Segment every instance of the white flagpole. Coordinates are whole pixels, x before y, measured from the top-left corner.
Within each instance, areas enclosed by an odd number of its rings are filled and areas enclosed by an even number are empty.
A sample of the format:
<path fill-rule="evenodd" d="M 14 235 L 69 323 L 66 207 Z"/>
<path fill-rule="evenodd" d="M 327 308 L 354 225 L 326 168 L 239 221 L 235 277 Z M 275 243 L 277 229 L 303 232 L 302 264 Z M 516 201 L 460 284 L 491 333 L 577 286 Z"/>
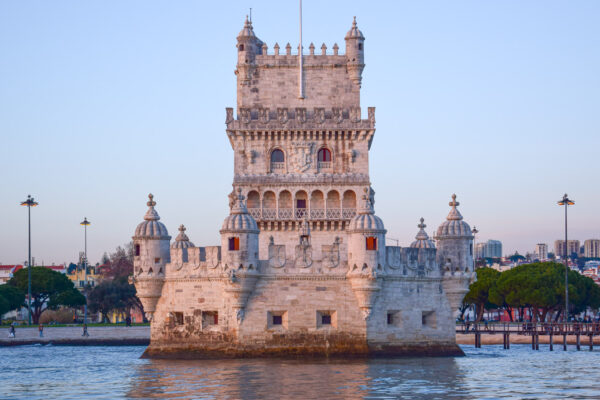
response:
<path fill-rule="evenodd" d="M 299 61 L 299 98 L 304 99 L 303 71 L 303 61 L 302 30 L 302 0 L 299 0 L 299 27 L 300 41 L 298 53 Z"/>

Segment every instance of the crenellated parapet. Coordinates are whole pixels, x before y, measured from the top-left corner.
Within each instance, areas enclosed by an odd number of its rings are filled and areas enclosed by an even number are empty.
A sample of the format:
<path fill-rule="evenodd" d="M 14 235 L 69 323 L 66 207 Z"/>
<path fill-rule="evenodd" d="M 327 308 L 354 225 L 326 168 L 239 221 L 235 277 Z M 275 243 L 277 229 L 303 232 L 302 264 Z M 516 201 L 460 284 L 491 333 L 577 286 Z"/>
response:
<path fill-rule="evenodd" d="M 436 248 L 416 248 L 392 246 L 386 246 L 386 265 L 391 274 L 411 277 L 440 277 L 440 270 L 436 260 Z"/>
<path fill-rule="evenodd" d="M 233 108 L 226 108 L 226 123 L 228 131 L 249 130 L 281 130 L 282 128 L 292 130 L 328 130 L 333 128 L 337 129 L 360 130 L 375 130 L 375 107 L 368 107 L 368 115 L 366 119 L 362 119 L 361 107 L 334 108 L 312 107 L 314 108 L 298 107 L 291 108 L 285 107 L 280 107 L 273 109 L 266 107 L 240 107 L 235 120 Z"/>

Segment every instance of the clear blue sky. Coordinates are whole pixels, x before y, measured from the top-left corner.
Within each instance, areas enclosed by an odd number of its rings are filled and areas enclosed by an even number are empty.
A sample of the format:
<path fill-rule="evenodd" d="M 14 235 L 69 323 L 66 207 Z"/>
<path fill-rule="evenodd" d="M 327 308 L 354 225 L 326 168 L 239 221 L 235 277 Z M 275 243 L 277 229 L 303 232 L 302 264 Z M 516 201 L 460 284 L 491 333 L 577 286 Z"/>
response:
<path fill-rule="evenodd" d="M 0 2 L 0 249 L 0 263 L 22 263 L 27 257 L 27 210 L 18 205 L 30 192 L 41 204 L 33 210 L 33 256 L 49 264 L 74 261 L 83 246 L 83 229 L 79 224 L 85 215 L 92 222 L 88 235 L 90 262 L 97 262 L 102 253 L 128 241 L 146 210 L 146 194 L 154 193 L 160 215 L 174 237 L 183 222 L 196 245 L 217 245 L 220 225 L 228 211 L 226 194 L 232 189 L 232 152 L 224 131 L 225 107 L 235 105 L 235 39 L 251 6 L 256 34 L 272 48 L 274 43 L 298 45 L 297 1 L 6 1 Z M 563 235 L 563 211 L 555 204 L 565 191 L 578 202 L 570 211 L 570 236 L 581 240 L 600 236 L 599 150 L 600 146 L 600 1 L 394 1 L 304 0 L 304 45 L 340 44 L 355 14 L 366 39 L 366 68 L 363 75 L 362 107 L 377 106 L 377 131 L 371 151 L 371 178 L 376 194 L 376 208 L 391 236 L 407 246 L 416 234 L 419 217 L 425 217 L 429 234 L 446 218 L 451 193 L 456 192 L 466 221 L 480 229 L 479 240 L 501 239 L 505 252 L 529 252 L 537 242 L 551 243 Z"/>

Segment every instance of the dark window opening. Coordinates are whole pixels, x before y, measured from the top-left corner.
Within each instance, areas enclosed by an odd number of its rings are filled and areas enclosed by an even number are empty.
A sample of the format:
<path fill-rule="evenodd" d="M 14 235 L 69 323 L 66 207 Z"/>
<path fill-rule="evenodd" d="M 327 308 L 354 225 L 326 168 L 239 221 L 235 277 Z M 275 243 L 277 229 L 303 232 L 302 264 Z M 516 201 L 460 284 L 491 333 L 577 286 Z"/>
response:
<path fill-rule="evenodd" d="M 244 46 L 245 45 L 241 44 L 239 46 L 239 51 L 244 51 Z"/>
<path fill-rule="evenodd" d="M 358 50 L 363 50 L 363 45 L 364 44 L 360 43 L 358 45 Z"/>
<path fill-rule="evenodd" d="M 331 152 L 330 150 L 326 148 L 323 148 L 319 150 L 318 155 L 318 162 L 331 162 Z"/>
<path fill-rule="evenodd" d="M 218 325 L 218 312 L 216 311 L 206 311 L 202 312 L 202 322 L 203 326 L 207 326 Z"/>
<path fill-rule="evenodd" d="M 137 244 L 135 246 L 135 256 L 140 256 L 140 246 L 141 245 Z"/>
<path fill-rule="evenodd" d="M 331 325 L 331 315 L 329 314 L 322 314 L 321 317 L 321 325 Z"/>
<path fill-rule="evenodd" d="M 367 237 L 366 240 L 366 250 L 377 250 L 377 238 L 375 237 Z"/>
<path fill-rule="evenodd" d="M 237 237 L 232 237 L 230 238 L 229 239 L 229 251 L 235 251 L 239 250 L 239 238 Z"/>
<path fill-rule="evenodd" d="M 176 325 L 183 325 L 184 323 L 184 321 L 183 312 L 174 312 L 173 315 L 174 321 Z"/>
<path fill-rule="evenodd" d="M 306 200 L 304 199 L 297 199 L 296 208 L 299 209 L 306 209 Z"/>
<path fill-rule="evenodd" d="M 154 260 L 155 264 L 161 263 L 160 262 L 160 258 L 155 258 Z"/>
<path fill-rule="evenodd" d="M 271 156 L 271 162 L 279 162 L 283 163 L 284 161 L 284 155 L 283 151 L 279 149 L 276 149 L 272 151 Z"/>
<path fill-rule="evenodd" d="M 394 314 L 392 313 L 387 313 L 387 324 L 390 325 L 394 324 Z"/>
<path fill-rule="evenodd" d="M 272 318 L 272 325 L 282 325 L 282 315 L 273 315 Z"/>

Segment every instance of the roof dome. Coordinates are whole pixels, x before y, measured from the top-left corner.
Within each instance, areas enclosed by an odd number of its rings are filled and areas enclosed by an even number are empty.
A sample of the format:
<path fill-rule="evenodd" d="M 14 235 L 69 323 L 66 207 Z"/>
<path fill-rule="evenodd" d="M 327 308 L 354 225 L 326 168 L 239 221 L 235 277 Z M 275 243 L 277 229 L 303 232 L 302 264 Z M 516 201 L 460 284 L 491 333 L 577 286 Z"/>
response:
<path fill-rule="evenodd" d="M 170 239 L 170 236 L 168 236 L 168 232 L 164 224 L 159 221 L 160 217 L 154 208 L 156 203 L 153 199 L 153 194 L 148 194 L 149 200 L 147 204 L 149 208 L 144 217 L 144 221 L 138 225 L 135 231 L 135 237 L 157 238 L 166 239 Z"/>
<path fill-rule="evenodd" d="M 457 207 L 460 203 L 456 201 L 456 196 L 454 193 L 452 196 L 452 200 L 449 204 L 452 208 L 450 212 L 446 218 L 448 219 L 439 226 L 436 234 L 436 238 L 440 237 L 451 236 L 460 237 L 464 237 L 473 238 L 470 226 L 464 221 L 462 216 L 457 209 Z"/>
<path fill-rule="evenodd" d="M 179 228 L 179 232 L 180 232 L 176 238 L 174 243 L 171 246 L 171 248 L 176 249 L 186 249 L 192 247 L 194 247 L 194 243 L 190 242 L 188 237 L 185 233 L 186 227 L 182 224 Z"/>
<path fill-rule="evenodd" d="M 345 40 L 352 38 L 357 38 L 365 40 L 364 39 L 364 37 L 362 33 L 357 27 L 356 17 L 354 17 L 354 18 L 351 29 L 348 31 L 345 37 Z"/>
<path fill-rule="evenodd" d="M 241 188 L 237 189 L 238 194 L 229 216 L 226 217 L 221 228 L 221 233 L 230 231 L 259 233 L 257 224 L 254 218 L 248 213 L 245 202 L 245 198 L 241 193 Z"/>
<path fill-rule="evenodd" d="M 424 218 L 420 218 L 420 224 L 417 225 L 420 229 L 416 236 L 416 240 L 409 246 L 412 248 L 431 248 L 431 249 L 435 248 L 434 242 L 430 240 L 427 234 L 424 229 L 426 226 L 424 223 Z"/>
<path fill-rule="evenodd" d="M 246 18 L 243 29 L 242 29 L 238 35 L 237 39 L 239 39 L 243 37 L 247 37 L 256 38 L 255 33 L 254 35 L 252 24 L 250 20 L 249 21 L 248 16 L 246 16 Z"/>
<path fill-rule="evenodd" d="M 374 214 L 373 206 L 369 198 L 366 193 L 369 191 L 365 187 L 365 193 L 363 196 L 363 207 L 359 210 L 357 215 L 350 221 L 348 229 L 350 231 L 374 231 L 385 232 L 384 224 L 381 219 Z"/>

